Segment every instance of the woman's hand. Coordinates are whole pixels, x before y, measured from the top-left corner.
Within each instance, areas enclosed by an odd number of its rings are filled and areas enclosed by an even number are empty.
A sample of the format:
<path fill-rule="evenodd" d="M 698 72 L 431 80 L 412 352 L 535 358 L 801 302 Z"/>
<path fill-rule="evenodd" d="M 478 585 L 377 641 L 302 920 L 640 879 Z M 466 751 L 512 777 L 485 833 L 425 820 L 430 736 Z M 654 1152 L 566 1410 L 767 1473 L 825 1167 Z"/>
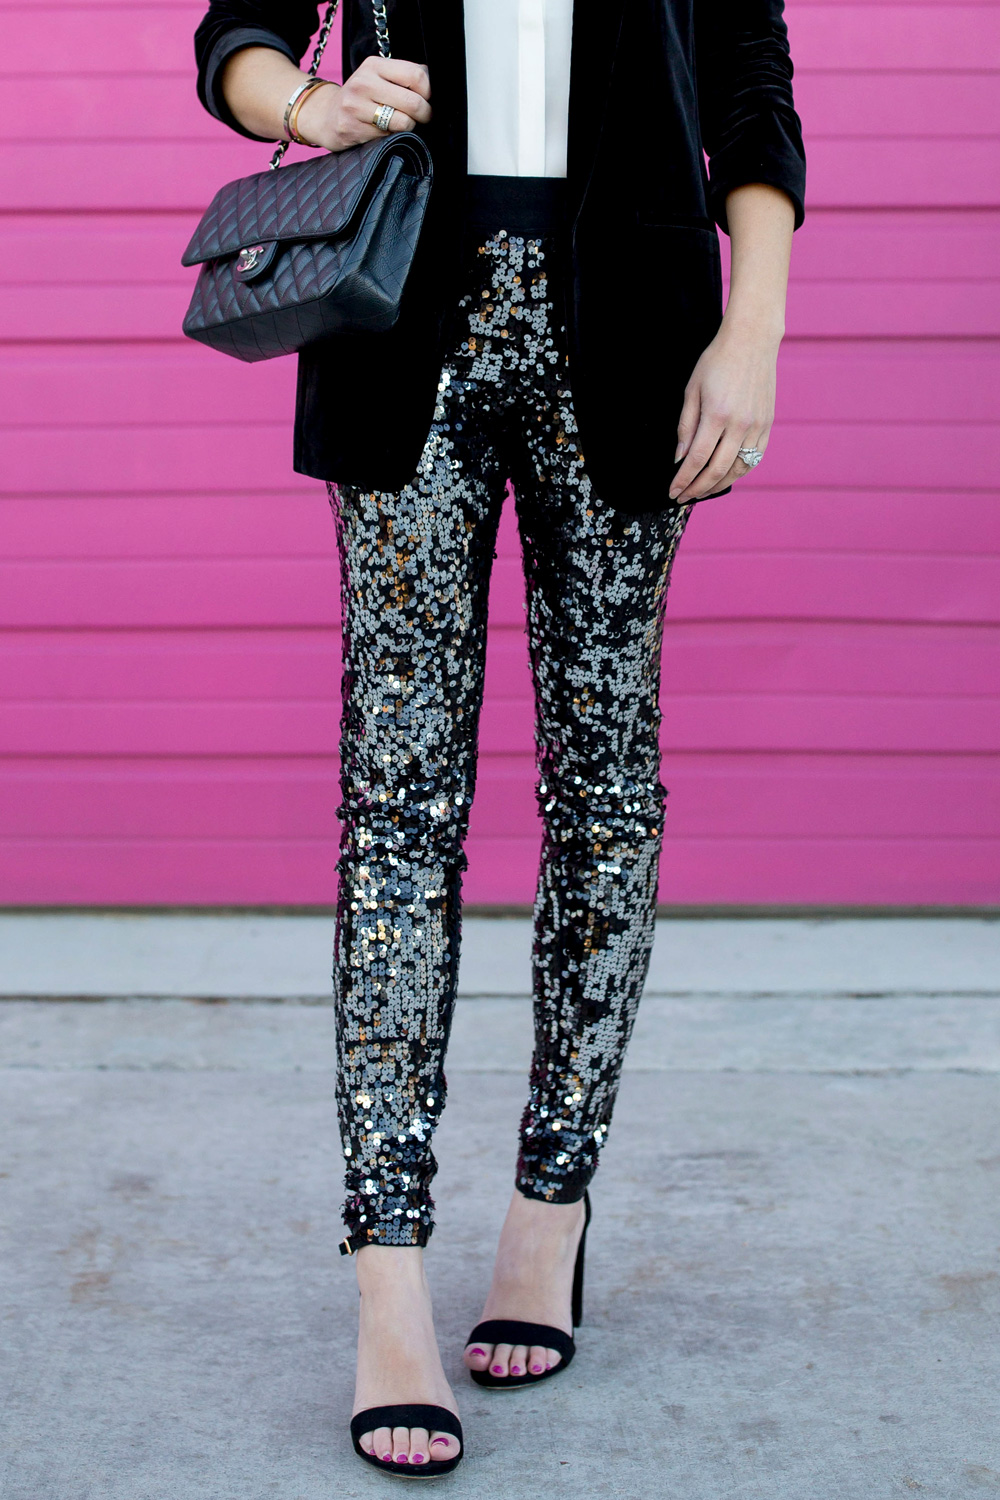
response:
<path fill-rule="evenodd" d="M 774 415 L 776 358 L 784 330 L 784 308 L 795 209 L 784 192 L 764 184 L 745 184 L 726 195 L 726 210 L 732 246 L 730 293 L 721 329 L 699 359 L 687 386 L 679 427 L 675 462 L 683 459 L 668 493 L 680 505 L 715 494 L 750 471 L 738 456 L 740 448 L 753 447 L 765 452 Z"/>
<path fill-rule="evenodd" d="M 679 427 L 675 460 L 684 459 L 669 490 L 670 498 L 682 504 L 710 496 L 749 472 L 749 467 L 738 456 L 740 448 L 753 447 L 765 452 L 774 415 L 776 363 L 779 341 L 752 328 L 727 326 L 725 320 L 717 336 L 702 354 L 687 385 Z"/>
<path fill-rule="evenodd" d="M 302 100 L 295 126 L 301 139 L 335 152 L 378 137 L 382 133 L 374 124 L 375 111 L 382 105 L 391 105 L 395 111 L 390 123 L 390 133 L 412 129 L 415 123 L 424 124 L 431 119 L 429 71 L 423 64 L 369 56 L 343 84 L 315 89 Z M 308 79 L 281 51 L 265 46 L 251 46 L 235 52 L 225 63 L 221 81 L 225 101 L 242 127 L 267 140 L 282 139 L 284 109 L 294 90 Z"/>
<path fill-rule="evenodd" d="M 424 65 L 391 58 L 366 57 L 341 87 L 317 89 L 304 100 L 297 119 L 297 130 L 303 140 L 332 151 L 339 151 L 373 139 L 384 133 L 372 123 L 379 106 L 390 105 L 395 111 L 390 121 L 389 133 L 412 130 L 417 123 L 426 124 L 431 117 L 429 72 Z"/>

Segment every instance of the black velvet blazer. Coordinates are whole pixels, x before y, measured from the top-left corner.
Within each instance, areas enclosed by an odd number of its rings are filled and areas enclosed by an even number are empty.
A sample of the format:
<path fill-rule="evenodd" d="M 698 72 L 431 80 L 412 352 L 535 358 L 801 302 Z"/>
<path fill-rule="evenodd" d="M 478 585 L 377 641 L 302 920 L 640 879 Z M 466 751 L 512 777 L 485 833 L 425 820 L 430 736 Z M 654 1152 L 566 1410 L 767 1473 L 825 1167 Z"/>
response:
<path fill-rule="evenodd" d="M 794 109 L 782 0 L 576 0 L 573 29 L 568 146 L 569 227 L 566 238 L 566 292 L 571 384 L 585 463 L 599 494 L 618 510 L 635 513 L 666 506 L 683 391 L 694 365 L 722 319 L 718 225 L 726 229 L 726 196 L 739 185 L 765 182 L 786 192 L 802 220 L 805 168 L 800 123 Z M 465 210 L 467 115 L 462 0 L 386 0 L 393 56 L 428 64 L 434 119 L 423 131 L 434 158 L 435 178 L 425 227 L 396 328 L 386 333 L 335 338 L 300 355 L 293 466 L 303 474 L 374 489 L 396 489 L 413 477 L 430 424 L 442 359 L 446 316 L 459 293 Z M 242 46 L 270 44 L 298 63 L 319 23 L 318 6 L 304 0 L 213 0 L 195 35 L 199 96 L 211 112 L 240 132 L 217 86 L 222 62 Z M 370 0 L 344 0 L 344 76 L 377 51 Z M 390 403 L 377 395 L 387 370 L 399 372 L 398 390 Z"/>

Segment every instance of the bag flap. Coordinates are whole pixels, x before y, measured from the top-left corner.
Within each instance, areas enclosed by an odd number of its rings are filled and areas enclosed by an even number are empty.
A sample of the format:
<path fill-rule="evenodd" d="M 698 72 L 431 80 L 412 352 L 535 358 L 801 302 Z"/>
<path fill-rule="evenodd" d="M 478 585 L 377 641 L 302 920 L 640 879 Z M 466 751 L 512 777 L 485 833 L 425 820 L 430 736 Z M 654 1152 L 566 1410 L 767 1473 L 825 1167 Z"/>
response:
<path fill-rule="evenodd" d="M 405 132 L 373 140 L 358 147 L 235 180 L 220 188 L 206 211 L 181 259 L 185 267 L 235 254 L 246 245 L 330 237 L 343 233 L 366 193 L 366 189 L 392 156 L 404 154 L 420 176 L 430 174 L 430 158 L 425 145 L 415 133 Z"/>

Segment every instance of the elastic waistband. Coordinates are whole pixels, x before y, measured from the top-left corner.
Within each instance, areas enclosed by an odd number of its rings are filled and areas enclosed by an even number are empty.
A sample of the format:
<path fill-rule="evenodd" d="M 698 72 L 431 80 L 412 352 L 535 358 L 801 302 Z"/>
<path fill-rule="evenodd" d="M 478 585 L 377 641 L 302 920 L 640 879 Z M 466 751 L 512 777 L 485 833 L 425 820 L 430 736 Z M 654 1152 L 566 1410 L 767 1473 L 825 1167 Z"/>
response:
<path fill-rule="evenodd" d="M 468 179 L 467 221 L 470 231 L 495 231 L 501 229 L 516 235 L 547 235 L 559 231 L 565 223 L 566 203 L 566 180 L 561 178 L 470 175 Z"/>

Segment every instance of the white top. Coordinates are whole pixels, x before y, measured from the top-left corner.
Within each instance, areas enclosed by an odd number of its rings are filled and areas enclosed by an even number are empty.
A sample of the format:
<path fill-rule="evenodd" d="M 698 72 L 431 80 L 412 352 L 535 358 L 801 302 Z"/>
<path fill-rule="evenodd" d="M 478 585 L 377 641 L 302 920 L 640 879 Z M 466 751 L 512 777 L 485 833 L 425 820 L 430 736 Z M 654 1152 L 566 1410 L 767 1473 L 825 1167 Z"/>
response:
<path fill-rule="evenodd" d="M 464 0 L 468 104 L 468 170 L 471 174 L 552 177 L 566 177 L 568 116 L 573 0 Z"/>

